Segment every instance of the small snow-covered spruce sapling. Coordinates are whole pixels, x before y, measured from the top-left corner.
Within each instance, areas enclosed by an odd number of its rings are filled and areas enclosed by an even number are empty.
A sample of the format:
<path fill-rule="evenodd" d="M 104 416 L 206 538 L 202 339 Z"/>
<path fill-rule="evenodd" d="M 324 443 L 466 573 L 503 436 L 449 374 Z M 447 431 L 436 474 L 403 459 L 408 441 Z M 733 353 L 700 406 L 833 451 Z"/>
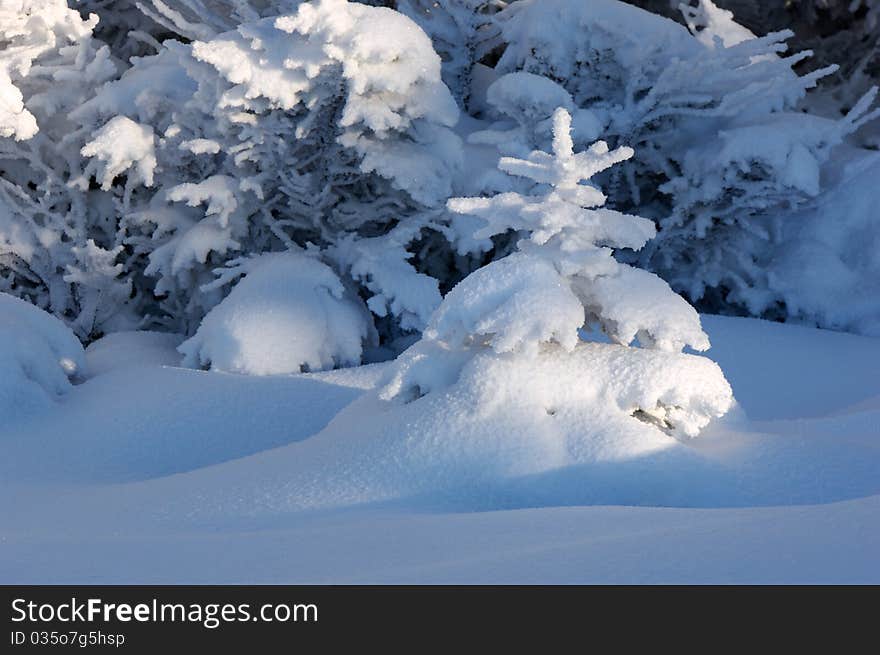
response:
<path fill-rule="evenodd" d="M 488 197 L 452 198 L 447 209 L 483 220 L 474 237 L 481 240 L 513 230 L 522 235 L 516 251 L 475 271 L 450 291 L 433 315 L 421 341 L 403 354 L 381 396 L 409 402 L 452 383 L 470 358 L 489 352 L 496 358 L 558 358 L 561 351 L 584 362 L 583 378 L 612 394 L 617 408 L 679 437 L 693 437 L 713 418 L 723 415 L 733 403 L 732 392 L 719 367 L 707 358 L 680 353 L 686 347 L 705 352 L 710 344 L 695 310 L 656 275 L 617 261 L 612 255 L 615 248 L 639 249 L 656 234 L 652 221 L 604 207 L 606 196 L 588 181 L 592 176 L 634 155 L 628 146 L 612 150 L 601 140 L 581 152 L 574 152 L 571 136 L 571 115 L 562 107 L 553 113 L 553 152 L 533 151 L 524 159 L 504 157 L 498 162 L 501 171 L 537 182 L 532 195 L 509 192 Z M 581 333 L 598 327 L 613 344 L 582 341 Z M 628 347 L 636 341 L 641 348 Z"/>

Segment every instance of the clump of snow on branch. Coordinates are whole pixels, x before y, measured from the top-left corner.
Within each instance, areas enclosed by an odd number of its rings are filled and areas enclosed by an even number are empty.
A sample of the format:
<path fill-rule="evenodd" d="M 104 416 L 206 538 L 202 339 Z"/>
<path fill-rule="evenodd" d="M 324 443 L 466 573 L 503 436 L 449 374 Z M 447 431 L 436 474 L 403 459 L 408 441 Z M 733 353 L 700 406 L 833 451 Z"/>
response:
<path fill-rule="evenodd" d="M 680 2 L 679 7 L 684 17 L 688 28 L 695 37 L 705 45 L 713 48 L 717 45 L 728 47 L 756 38 L 755 34 L 745 27 L 736 22 L 733 12 L 720 8 L 710 0 L 699 0 L 695 6 Z"/>
<path fill-rule="evenodd" d="M 133 182 L 152 186 L 156 163 L 153 132 L 149 126 L 140 125 L 123 116 L 117 116 L 93 134 L 93 139 L 81 149 L 81 154 L 91 159 L 84 172 L 85 177 L 95 176 L 100 182 L 103 190 L 109 190 L 115 178 L 131 169 Z"/>

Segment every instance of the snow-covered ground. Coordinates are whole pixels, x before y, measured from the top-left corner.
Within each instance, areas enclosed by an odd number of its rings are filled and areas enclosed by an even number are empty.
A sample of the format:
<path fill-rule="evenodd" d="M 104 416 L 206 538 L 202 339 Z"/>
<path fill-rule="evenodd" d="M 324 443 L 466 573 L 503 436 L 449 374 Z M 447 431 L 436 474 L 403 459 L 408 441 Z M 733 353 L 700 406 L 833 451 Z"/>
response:
<path fill-rule="evenodd" d="M 517 476 L 494 474 L 490 460 L 480 476 L 466 470 L 481 464 L 456 435 L 434 440 L 428 450 L 407 439 L 384 438 L 381 447 L 365 442 L 370 415 L 343 410 L 380 381 L 385 364 L 295 376 L 257 377 L 174 368 L 176 340 L 147 334 L 117 334 L 87 350 L 89 377 L 44 411 L 19 414 L 9 405 L 0 427 L 0 579 L 5 583 L 262 583 L 875 582 L 880 577 L 880 339 L 745 319 L 703 316 L 703 324 L 713 343 L 708 355 L 721 365 L 740 405 L 693 441 L 676 442 L 635 455 Z"/>

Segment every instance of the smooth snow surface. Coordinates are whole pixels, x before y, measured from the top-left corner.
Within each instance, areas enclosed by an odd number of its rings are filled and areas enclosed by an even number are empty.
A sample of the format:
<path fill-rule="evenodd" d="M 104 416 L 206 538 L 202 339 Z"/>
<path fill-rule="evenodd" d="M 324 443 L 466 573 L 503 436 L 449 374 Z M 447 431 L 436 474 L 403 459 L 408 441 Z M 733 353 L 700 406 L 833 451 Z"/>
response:
<path fill-rule="evenodd" d="M 182 336 L 169 333 L 146 331 L 132 331 L 128 332 L 116 332 L 105 336 L 89 345 L 85 350 L 89 378 L 102 375 L 117 369 L 144 366 L 180 366 L 183 356 L 176 350 L 183 340 Z"/>
<path fill-rule="evenodd" d="M 296 376 L 251 377 L 162 366 L 165 348 L 156 348 L 157 362 L 106 369 L 73 388 L 42 416 L 0 425 L 0 579 L 4 582 L 334 582 L 880 582 L 880 343 L 878 339 L 751 320 L 704 316 L 702 322 L 714 345 L 709 355 L 723 367 L 740 407 L 712 424 L 696 440 L 678 441 L 649 422 L 623 416 L 597 440 L 576 442 L 599 424 L 583 415 L 584 434 L 562 432 L 550 427 L 565 416 L 567 399 L 590 392 L 589 374 L 515 398 L 502 361 L 475 391 L 498 402 L 481 404 L 480 411 L 494 414 L 500 431 L 459 433 L 471 410 L 462 397 L 461 414 L 420 432 L 432 419 L 429 395 L 408 404 L 380 402 L 372 391 L 387 380 L 387 364 Z M 382 413 L 411 407 L 399 431 L 376 432 Z"/>

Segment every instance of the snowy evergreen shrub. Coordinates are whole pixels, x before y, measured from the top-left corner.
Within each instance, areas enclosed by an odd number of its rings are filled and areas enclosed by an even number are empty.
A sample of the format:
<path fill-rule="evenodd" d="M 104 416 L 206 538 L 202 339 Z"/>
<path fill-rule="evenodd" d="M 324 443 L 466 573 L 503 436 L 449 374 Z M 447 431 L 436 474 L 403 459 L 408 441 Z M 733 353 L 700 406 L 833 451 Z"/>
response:
<path fill-rule="evenodd" d="M 616 206 L 639 211 L 659 223 L 659 234 L 637 259 L 642 266 L 659 273 L 677 289 L 706 309 L 785 317 L 784 302 L 769 289 L 762 258 L 774 236 L 768 216 L 782 214 L 818 194 L 820 168 L 834 146 L 878 112 L 871 112 L 872 91 L 841 120 L 829 120 L 795 111 L 809 89 L 834 66 L 799 76 L 791 69 L 810 53 L 782 56 L 790 31 L 754 37 L 708 0 L 700 0 L 698 8 L 683 7 L 692 33 L 679 24 L 617 1 L 523 0 L 503 11 L 503 37 L 508 45 L 497 67 L 498 73 L 541 75 L 564 87 L 576 108 L 589 111 L 613 144 L 632 144 L 638 155 L 601 178 Z M 539 133 L 521 148 L 546 147 Z M 494 100 L 497 111 L 516 121 L 504 104 Z"/>
<path fill-rule="evenodd" d="M 139 290 L 139 311 L 157 324 L 192 334 L 202 317 L 223 298 L 229 287 L 215 284 L 214 270 L 242 256 L 314 246 L 339 275 L 358 283 L 373 312 L 386 319 L 385 336 L 421 328 L 440 299 L 437 281 L 415 271 L 407 247 L 441 213 L 461 157 L 459 138 L 449 129 L 458 120 L 458 107 L 440 77 L 440 62 L 427 37 L 413 22 L 393 10 L 334 0 L 299 4 L 296 13 L 243 24 L 233 31 L 188 44 L 169 41 L 158 55 L 133 60 L 133 67 L 74 112 L 86 162 L 80 181 L 92 180 L 108 189 L 120 218 L 117 241 L 126 247 L 125 271 Z M 125 132 L 124 148 L 112 136 Z"/>
<path fill-rule="evenodd" d="M 880 337 L 880 232 L 877 228 L 880 211 L 880 153 L 866 151 L 860 157 L 851 153 L 848 161 L 840 160 L 834 182 L 813 202 L 799 210 L 780 225 L 781 236 L 767 260 L 767 274 L 770 287 L 784 299 L 789 315 L 798 322 Z"/>
<path fill-rule="evenodd" d="M 353 366 L 360 363 L 364 343 L 372 340 L 373 330 L 368 311 L 358 297 L 345 287 L 333 270 L 313 257 L 300 253 L 287 252 L 266 254 L 234 263 L 225 273 L 225 277 L 245 275 L 228 296 L 208 313 L 195 335 L 178 348 L 185 356 L 183 365 L 253 375 L 282 374 L 321 370 L 341 366 Z"/>
<path fill-rule="evenodd" d="M 517 251 L 476 271 L 456 286 L 433 315 L 421 341 L 399 358 L 394 376 L 382 393 L 386 399 L 412 400 L 452 385 L 472 358 L 507 362 L 518 359 L 562 361 L 556 353 L 570 352 L 601 397 L 603 387 L 614 388 L 618 400 L 595 412 L 623 412 L 656 424 L 674 435 L 693 437 L 714 417 L 724 414 L 732 402 L 731 391 L 718 367 L 704 358 L 678 354 L 686 346 L 702 351 L 710 347 L 696 312 L 661 279 L 650 273 L 616 261 L 612 253 L 619 248 L 639 249 L 656 234 L 652 221 L 605 208 L 606 197 L 599 189 L 585 182 L 596 174 L 633 157 L 633 150 L 625 146 L 612 151 L 601 140 L 582 152 L 574 153 L 569 112 L 560 107 L 553 115 L 553 152 L 533 151 L 527 159 L 501 158 L 499 167 L 509 174 L 526 177 L 539 185 L 531 196 L 510 191 L 487 198 L 457 198 L 449 201 L 450 210 L 480 218 L 482 225 L 474 238 L 481 239 L 513 230 L 523 236 Z M 615 345 L 580 342 L 580 330 L 600 329 Z M 654 385 L 666 363 L 679 369 L 675 379 Z M 636 340 L 644 349 L 626 348 Z M 625 371 L 642 371 L 646 374 L 629 376 Z"/>
<path fill-rule="evenodd" d="M 821 0 L 782 10 L 809 23 L 824 15 L 852 27 L 860 60 L 799 75 L 808 53 L 785 55 L 787 30 L 757 37 L 724 9 L 747 0 L 681 2 L 678 23 L 614 0 L 361 0 L 69 0 L 6 0 L 0 7 L 0 289 L 63 319 L 85 343 L 112 331 L 149 328 L 193 336 L 204 317 L 247 277 L 239 264 L 269 253 L 303 253 L 331 269 L 350 297 L 359 296 L 374 318 L 363 344 L 392 356 L 418 338 L 445 292 L 481 265 L 516 251 L 519 227 L 487 234 L 473 213 L 452 213 L 445 204 L 451 196 L 541 194 L 545 183 L 497 169 L 498 156 L 527 160 L 533 150 L 550 151 L 557 107 L 571 114 L 571 142 L 582 150 L 603 134 L 612 147 L 633 145 L 636 155 L 594 175 L 615 208 L 651 218 L 659 233 L 641 249 L 618 244 L 616 258 L 657 273 L 703 309 L 850 326 L 871 324 L 871 317 L 846 318 L 789 278 L 797 266 L 783 241 L 805 241 L 787 221 L 818 206 L 842 142 L 872 119 L 874 92 L 853 96 L 875 72 L 867 58 L 878 10 L 875 0 L 848 3 Z M 852 77 L 841 118 L 834 103 L 805 103 L 805 90 L 836 74 Z M 293 366 L 316 368 L 354 360 L 316 355 Z M 659 11 L 666 0 L 638 2 Z M 852 244 L 856 233 L 832 241 Z"/>
<path fill-rule="evenodd" d="M 95 14 L 84 20 L 62 0 L 5 0 L 0 7 L 0 205 L 0 290 L 27 300 L 65 319 L 83 339 L 113 324 L 124 324 L 119 312 L 130 294 L 127 282 L 117 279 L 121 273 L 112 223 L 105 222 L 102 204 L 86 189 L 79 191 L 68 186 L 78 160 L 76 149 L 69 146 L 65 138 L 77 128 L 69 116 L 94 94 L 95 88 L 116 75 L 117 67 L 107 48 L 91 36 L 98 19 Z"/>

